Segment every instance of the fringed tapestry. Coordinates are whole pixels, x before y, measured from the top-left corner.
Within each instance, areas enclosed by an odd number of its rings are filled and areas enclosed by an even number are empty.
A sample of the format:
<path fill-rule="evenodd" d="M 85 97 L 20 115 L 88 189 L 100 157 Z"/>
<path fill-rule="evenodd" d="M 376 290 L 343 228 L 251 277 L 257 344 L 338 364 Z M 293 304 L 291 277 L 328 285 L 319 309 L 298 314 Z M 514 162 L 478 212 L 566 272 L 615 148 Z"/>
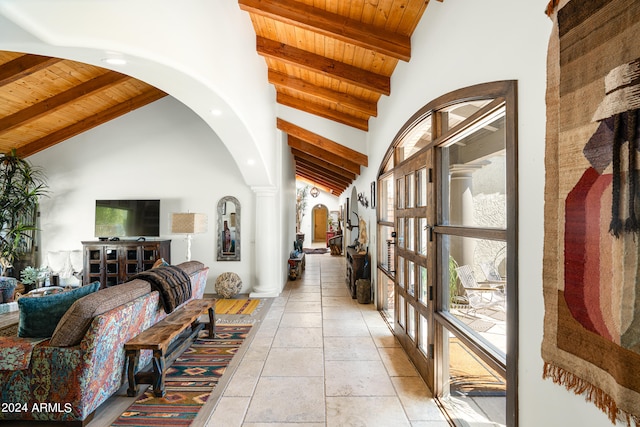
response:
<path fill-rule="evenodd" d="M 640 426 L 640 184 L 639 180 L 640 154 L 640 0 L 553 0 L 547 10 L 554 23 L 548 55 L 544 272 L 545 315 L 542 354 L 545 363 L 543 376 L 582 396 L 607 413 L 612 423 L 620 420 L 630 426 Z"/>

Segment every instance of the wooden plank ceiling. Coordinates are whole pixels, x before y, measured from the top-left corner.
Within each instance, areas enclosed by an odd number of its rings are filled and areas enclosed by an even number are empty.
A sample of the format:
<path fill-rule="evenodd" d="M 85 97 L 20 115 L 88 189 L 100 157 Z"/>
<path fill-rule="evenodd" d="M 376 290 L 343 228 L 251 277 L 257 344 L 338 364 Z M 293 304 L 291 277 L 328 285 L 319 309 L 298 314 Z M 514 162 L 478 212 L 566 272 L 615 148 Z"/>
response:
<path fill-rule="evenodd" d="M 56 58 L 12 52 L 0 51 L 0 152 L 5 153 L 15 149 L 18 155 L 25 157 L 52 146 L 69 138 L 166 96 L 163 92 L 145 83 L 120 73 L 82 63 Z"/>
<path fill-rule="evenodd" d="M 238 0 L 239 6 L 250 15 L 256 35 L 256 49 L 265 59 L 268 69 L 268 81 L 275 86 L 277 103 L 364 131 L 368 131 L 368 118 L 377 116 L 377 103 L 381 96 L 391 94 L 390 78 L 399 60 L 408 61 L 411 55 L 410 38 L 428 4 L 427 0 Z M 99 125 L 166 96 L 164 92 L 131 77 L 99 67 L 67 60 L 0 50 L 0 152 L 8 152 L 14 148 L 21 157 L 26 157 Z M 343 146 L 339 141 L 332 141 L 278 118 L 276 126 L 288 135 L 288 144 L 295 160 L 296 176 L 336 195 L 344 191 L 367 164 L 367 156 Z"/>
<path fill-rule="evenodd" d="M 369 117 L 377 117 L 377 104 L 381 96 L 391 94 L 391 76 L 399 60 L 409 61 L 411 54 L 411 37 L 430 0 L 238 0 L 241 8 L 249 13 L 256 35 L 256 49 L 258 54 L 264 57 L 268 68 L 268 80 L 276 88 L 276 100 L 279 104 L 296 109 L 367 132 Z M 301 132 L 299 128 L 278 119 L 278 128 L 288 134 L 288 142 L 295 160 L 297 176 L 337 195 L 343 192 L 360 172 L 360 166 L 366 166 L 366 156 L 361 160 L 338 142 L 329 141 L 317 135 Z"/>

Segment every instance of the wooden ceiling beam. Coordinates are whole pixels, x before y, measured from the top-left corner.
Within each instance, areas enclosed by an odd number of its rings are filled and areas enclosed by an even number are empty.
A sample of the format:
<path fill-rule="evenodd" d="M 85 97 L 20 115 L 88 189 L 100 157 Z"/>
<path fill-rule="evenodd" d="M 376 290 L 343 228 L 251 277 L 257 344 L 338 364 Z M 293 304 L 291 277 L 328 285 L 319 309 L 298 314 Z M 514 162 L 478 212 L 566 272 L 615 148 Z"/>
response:
<path fill-rule="evenodd" d="M 314 133 L 295 125 L 280 118 L 277 118 L 277 128 L 291 136 L 295 137 L 301 140 L 309 143 L 316 147 L 328 152 L 333 153 L 354 163 L 364 166 L 368 166 L 368 156 Z M 354 172 L 358 174 L 360 172 Z"/>
<path fill-rule="evenodd" d="M 351 181 L 355 180 L 357 175 L 354 173 L 339 167 L 322 161 L 308 154 L 298 150 L 292 148 L 291 151 L 292 155 L 296 158 L 300 158 L 309 162 L 317 164 L 321 166 L 331 173 L 339 175 Z"/>
<path fill-rule="evenodd" d="M 319 177 L 308 171 L 302 168 L 296 168 L 296 175 L 302 176 L 316 184 L 324 186 L 336 192 L 341 193 L 346 187 L 341 186 L 323 179 L 322 177 Z"/>
<path fill-rule="evenodd" d="M 239 0 L 240 8 L 250 13 L 272 19 L 276 21 L 291 25 L 378 53 L 408 62 L 411 56 L 411 46 L 410 37 L 400 34 L 388 31 L 383 28 L 378 27 L 310 6 L 298 1 L 284 0 Z"/>
<path fill-rule="evenodd" d="M 351 184 L 352 180 L 349 180 L 341 176 L 342 175 L 333 174 L 329 171 L 316 163 L 309 162 L 300 158 L 296 158 L 296 165 L 303 167 L 307 170 L 325 178 L 330 181 L 343 185 L 347 186 Z"/>
<path fill-rule="evenodd" d="M 108 72 L 99 76 L 89 80 L 81 84 L 30 106 L 0 119 L 0 134 L 8 131 L 16 127 L 27 124 L 43 116 L 59 109 L 70 103 L 76 102 L 81 99 L 91 96 L 98 92 L 103 91 L 131 77 L 115 72 Z"/>
<path fill-rule="evenodd" d="M 10 61 L 4 64 L 0 65 L 0 87 L 16 81 L 56 63 L 62 61 L 62 59 L 36 55 L 27 54 Z"/>
<path fill-rule="evenodd" d="M 342 168 L 358 175 L 360 174 L 360 165 L 339 155 L 317 147 L 312 144 L 299 139 L 295 137 L 289 136 L 288 139 L 288 145 L 293 148 L 308 154 L 322 161 Z"/>
<path fill-rule="evenodd" d="M 377 102 L 361 99 L 348 94 L 312 84 L 302 79 L 290 76 L 272 69 L 268 69 L 268 81 L 277 87 L 281 87 L 330 102 L 334 103 L 370 116 L 377 116 Z"/>
<path fill-rule="evenodd" d="M 382 75 L 346 64 L 335 60 L 290 46 L 283 43 L 258 36 L 256 44 L 257 53 L 261 55 L 293 66 L 302 68 L 325 76 L 343 81 L 349 84 L 381 94 L 390 95 L 390 77 Z"/>
<path fill-rule="evenodd" d="M 368 131 L 368 120 L 363 119 L 322 106 L 278 92 L 276 93 L 276 102 L 285 106 L 296 109 L 347 125 L 363 131 Z"/>
<path fill-rule="evenodd" d="M 60 142 L 84 132 L 101 124 L 116 118 L 162 98 L 168 94 L 155 88 L 152 88 L 144 93 L 129 99 L 126 101 L 111 107 L 90 117 L 66 127 L 16 149 L 17 154 L 21 157 L 26 157 L 50 147 Z"/>

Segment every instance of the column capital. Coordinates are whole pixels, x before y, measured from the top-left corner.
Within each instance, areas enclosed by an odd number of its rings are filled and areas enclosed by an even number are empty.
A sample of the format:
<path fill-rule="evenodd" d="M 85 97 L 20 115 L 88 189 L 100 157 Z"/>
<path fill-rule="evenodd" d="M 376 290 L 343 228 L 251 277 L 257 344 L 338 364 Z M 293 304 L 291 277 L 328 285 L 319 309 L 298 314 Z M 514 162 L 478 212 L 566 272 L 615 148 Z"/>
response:
<path fill-rule="evenodd" d="M 278 188 L 274 186 L 250 186 L 251 190 L 257 195 L 269 195 L 274 194 L 274 195 L 278 192 Z"/>

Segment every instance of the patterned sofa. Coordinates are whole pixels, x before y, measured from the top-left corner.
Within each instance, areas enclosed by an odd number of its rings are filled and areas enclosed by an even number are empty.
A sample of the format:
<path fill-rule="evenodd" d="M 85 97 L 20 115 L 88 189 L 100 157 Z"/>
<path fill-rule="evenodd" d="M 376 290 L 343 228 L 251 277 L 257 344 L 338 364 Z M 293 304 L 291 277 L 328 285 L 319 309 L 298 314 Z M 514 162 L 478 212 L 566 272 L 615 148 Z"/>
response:
<path fill-rule="evenodd" d="M 149 284 L 139 279 L 127 283 L 95 292 L 76 301 L 61 320 L 51 339 L 34 339 L 14 337 L 0 337 L 0 400 L 3 406 L 0 412 L 0 423 L 4 420 L 31 420 L 64 421 L 68 423 L 82 425 L 90 421 L 96 408 L 116 392 L 126 382 L 124 343 L 165 316 L 157 291 L 151 291 Z M 192 289 L 191 299 L 202 298 L 209 269 L 196 260 L 177 265 L 190 277 Z M 69 342 L 74 332 L 61 331 L 65 324 L 72 327 L 83 323 L 82 314 L 86 317 L 84 321 L 88 327 L 77 343 Z M 142 352 L 138 369 L 151 359 L 150 352 Z M 92 318 L 88 313 L 97 313 Z"/>

